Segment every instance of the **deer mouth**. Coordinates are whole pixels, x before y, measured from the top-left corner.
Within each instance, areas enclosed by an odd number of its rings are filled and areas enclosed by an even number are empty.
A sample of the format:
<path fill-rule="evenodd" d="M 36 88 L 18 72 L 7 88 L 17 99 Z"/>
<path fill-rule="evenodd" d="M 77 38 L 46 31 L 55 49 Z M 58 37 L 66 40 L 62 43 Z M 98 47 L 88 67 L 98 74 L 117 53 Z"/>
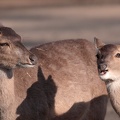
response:
<path fill-rule="evenodd" d="M 99 73 L 101 76 L 106 74 L 108 71 L 108 69 L 104 70 L 100 70 L 99 68 Z"/>

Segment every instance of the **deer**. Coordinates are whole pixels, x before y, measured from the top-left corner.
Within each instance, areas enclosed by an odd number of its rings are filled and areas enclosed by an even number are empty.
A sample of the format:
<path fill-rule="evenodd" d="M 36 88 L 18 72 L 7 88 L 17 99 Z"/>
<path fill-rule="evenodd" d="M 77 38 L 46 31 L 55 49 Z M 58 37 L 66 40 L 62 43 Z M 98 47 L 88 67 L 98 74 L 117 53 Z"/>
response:
<path fill-rule="evenodd" d="M 36 56 L 26 49 L 21 42 L 21 37 L 17 34 L 10 28 L 4 27 L 0 27 L 0 120 L 15 120 L 16 102 L 15 90 L 14 81 L 14 74 L 13 69 L 17 68 L 18 66 L 25 67 L 32 67 L 36 64 L 36 60 L 37 60 Z"/>
<path fill-rule="evenodd" d="M 84 39 L 70 39 L 66 40 L 62 40 L 48 43 L 37 46 L 31 49 L 30 51 L 37 56 L 38 60 L 38 65 L 41 69 L 44 77 L 46 80 L 50 74 L 52 77 L 57 87 L 57 91 L 55 95 L 54 101 L 53 108 L 50 113 L 51 115 L 50 119 L 55 120 L 104 120 L 106 112 L 107 102 L 107 95 L 106 88 L 104 82 L 101 81 L 98 75 L 96 61 L 94 44 Z M 35 75 L 36 68 L 27 68 L 23 70 L 23 68 L 21 68 L 16 70 L 15 73 L 15 79 L 17 87 L 16 92 L 22 95 L 23 95 L 23 93 L 24 89 L 28 89 L 35 79 L 37 79 Z M 25 81 L 30 84 L 30 85 L 26 84 L 26 87 L 23 82 L 21 82 L 21 85 L 17 83 L 19 81 L 18 78 L 22 81 L 24 80 Z M 22 100 L 20 100 L 23 97 L 19 96 L 20 104 Z M 20 88 L 24 86 L 25 88 Z M 20 111 L 19 114 L 21 114 Z"/>
<path fill-rule="evenodd" d="M 110 44 L 106 44 L 102 42 L 102 41 L 97 38 L 95 38 L 94 41 L 97 53 L 97 61 L 99 77 L 105 82 L 108 94 L 109 97 L 112 105 L 116 113 L 120 116 L 120 97 L 119 93 L 120 89 L 120 80 L 119 82 L 120 78 L 119 72 L 120 68 L 119 66 L 120 60 L 120 45 Z"/>
<path fill-rule="evenodd" d="M 74 39 L 62 40 L 54 42 L 43 44 L 32 48 L 28 51 L 25 47 L 21 42 L 21 38 L 12 28 L 1 26 L 0 29 L 0 119 L 3 120 L 74 120 L 104 120 L 106 112 L 107 104 L 107 94 L 106 87 L 103 81 L 101 81 L 98 75 L 96 61 L 94 44 L 89 41 L 85 39 Z"/>

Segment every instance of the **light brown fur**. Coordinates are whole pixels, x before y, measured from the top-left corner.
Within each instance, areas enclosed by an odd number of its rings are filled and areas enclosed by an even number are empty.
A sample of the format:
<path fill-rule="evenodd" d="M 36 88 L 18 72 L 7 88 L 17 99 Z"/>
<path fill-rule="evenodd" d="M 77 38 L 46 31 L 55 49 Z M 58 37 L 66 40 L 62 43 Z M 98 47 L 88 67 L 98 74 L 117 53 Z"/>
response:
<path fill-rule="evenodd" d="M 15 100 L 14 85 L 14 79 L 12 78 L 8 78 L 6 75 L 6 73 L 9 73 L 7 72 L 2 71 L 4 70 L 0 70 L 0 120 L 10 120 L 15 119 Z"/>
<path fill-rule="evenodd" d="M 11 42 L 8 44 L 12 44 L 13 48 L 18 50 L 10 49 L 8 45 L 4 46 L 5 47 L 7 46 L 7 49 L 3 49 L 4 51 L 0 52 L 1 57 L 1 62 L 0 60 L 1 67 L 0 67 L 3 73 L 4 71 L 2 68 L 11 70 L 15 74 L 11 76 L 13 81 L 12 83 L 13 87 L 9 88 L 7 86 L 9 77 L 10 71 L 5 73 L 7 73 L 5 77 L 1 74 L 1 83 L 3 79 L 6 79 L 3 84 L 5 85 L 4 90 L 7 88 L 10 89 L 11 97 L 13 100 L 9 99 L 5 99 L 0 103 L 2 106 L 2 102 L 5 101 L 5 106 L 10 100 L 12 104 L 9 104 L 11 111 L 13 107 L 12 116 L 8 115 L 9 118 L 1 118 L 1 120 L 14 120 L 14 118 L 18 120 L 104 120 L 105 115 L 106 111 L 107 101 L 107 96 L 105 86 L 103 82 L 99 78 L 97 72 L 95 53 L 94 45 L 90 42 L 86 40 L 82 39 L 74 40 L 66 40 L 62 41 L 54 42 L 47 44 L 41 45 L 30 50 L 38 57 L 38 64 L 33 68 L 17 68 L 13 70 L 14 67 L 19 66 L 26 66 L 28 65 L 18 64 L 19 60 L 23 63 L 31 64 L 31 62 L 35 64 L 36 58 L 28 51 L 24 48 L 20 41 L 20 37 L 16 33 L 12 32 L 6 28 L 7 32 L 3 31 L 1 41 L 2 41 L 4 37 L 6 38 L 4 42 Z M 1 97 L 6 96 L 10 97 L 10 94 L 2 94 Z M 7 116 L 7 110 L 3 114 Z M 16 41 L 20 44 L 16 46 Z M 5 50 L 5 55 L 1 55 Z M 11 105 L 15 102 L 15 107 Z M 11 54 L 13 57 L 8 58 Z M 2 85 L 0 89 L 3 89 Z M 32 57 L 32 61 L 31 59 L 30 55 Z M 16 113 L 16 115 L 13 114 Z"/>
<path fill-rule="evenodd" d="M 46 79 L 50 75 L 51 75 L 57 87 L 57 92 L 55 97 L 55 101 L 54 105 L 55 113 L 53 113 L 55 117 L 55 120 L 104 120 L 105 115 L 106 111 L 107 97 L 106 90 L 103 82 L 101 82 L 98 76 L 97 71 L 96 61 L 95 54 L 95 50 L 94 45 L 90 42 L 86 40 L 82 39 L 79 39 L 75 40 L 67 40 L 54 42 L 38 46 L 30 50 L 38 57 L 38 63 L 40 66 L 43 74 Z M 27 95 L 20 92 L 26 90 L 24 89 L 28 89 L 32 83 L 36 80 L 37 80 L 35 72 L 36 68 L 32 69 L 19 69 L 19 70 L 15 72 L 15 80 L 17 86 L 16 88 L 16 92 L 20 94 L 24 96 Z M 24 85 L 23 79 L 28 83 L 30 84 L 28 85 Z M 19 103 L 21 103 L 22 99 L 22 98 L 18 96 L 19 98 Z M 19 85 L 18 81 L 22 81 Z M 17 73 L 21 73 L 20 75 Z M 22 73 L 22 77 L 20 76 Z M 44 98 L 40 98 L 41 100 Z"/>
<path fill-rule="evenodd" d="M 0 120 L 15 120 L 16 116 L 16 100 L 15 91 L 14 80 L 14 76 L 13 69 L 17 67 L 18 66 L 22 66 L 24 67 L 29 66 L 29 67 L 34 65 L 35 63 L 36 65 L 36 57 L 22 45 L 20 41 L 21 39 L 19 35 L 14 32 L 11 28 L 4 27 L 0 27 Z"/>
<path fill-rule="evenodd" d="M 117 114 L 120 116 L 120 72 L 119 74 L 120 68 L 119 66 L 120 62 L 120 45 L 106 44 L 108 45 L 106 45 L 99 40 L 97 39 L 95 39 L 95 44 L 97 48 L 97 55 L 98 61 L 97 59 L 98 67 L 99 75 L 102 80 L 106 83 L 107 90 L 113 107 Z"/>

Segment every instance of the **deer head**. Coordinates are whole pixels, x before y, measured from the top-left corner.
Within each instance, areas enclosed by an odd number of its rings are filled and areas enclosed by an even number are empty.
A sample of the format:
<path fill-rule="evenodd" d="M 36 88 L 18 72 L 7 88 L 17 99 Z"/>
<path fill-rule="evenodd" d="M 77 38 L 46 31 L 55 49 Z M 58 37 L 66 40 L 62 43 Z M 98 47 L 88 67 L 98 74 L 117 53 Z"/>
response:
<path fill-rule="evenodd" d="M 97 51 L 97 56 L 96 54 L 97 58 L 98 70 L 100 78 L 106 82 L 107 84 L 110 83 L 117 81 L 120 79 L 120 72 L 119 74 L 120 70 L 120 45 L 106 44 L 108 45 L 106 45 L 98 39 L 96 37 L 95 39 L 95 44 Z"/>
<path fill-rule="evenodd" d="M 6 27 L 0 27 L 0 67 L 6 68 L 9 69 L 17 67 L 32 67 L 36 64 L 37 60 L 36 56 L 31 53 L 31 52 L 27 50 L 21 42 L 21 38 L 15 31 L 10 28 Z"/>

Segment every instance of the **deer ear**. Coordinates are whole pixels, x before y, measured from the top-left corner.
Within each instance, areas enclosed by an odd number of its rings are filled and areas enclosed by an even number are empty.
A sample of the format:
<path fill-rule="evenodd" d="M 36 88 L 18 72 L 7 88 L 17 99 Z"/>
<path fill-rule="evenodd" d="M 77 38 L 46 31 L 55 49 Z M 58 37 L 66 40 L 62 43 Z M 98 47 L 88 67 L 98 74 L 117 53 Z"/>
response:
<path fill-rule="evenodd" d="M 94 38 L 94 44 L 96 49 L 99 49 L 105 45 L 102 41 L 95 37 Z"/>
<path fill-rule="evenodd" d="M 102 41 L 95 37 L 94 38 L 94 43 L 96 50 L 96 54 L 100 53 L 100 48 L 101 48 L 105 45 Z"/>

